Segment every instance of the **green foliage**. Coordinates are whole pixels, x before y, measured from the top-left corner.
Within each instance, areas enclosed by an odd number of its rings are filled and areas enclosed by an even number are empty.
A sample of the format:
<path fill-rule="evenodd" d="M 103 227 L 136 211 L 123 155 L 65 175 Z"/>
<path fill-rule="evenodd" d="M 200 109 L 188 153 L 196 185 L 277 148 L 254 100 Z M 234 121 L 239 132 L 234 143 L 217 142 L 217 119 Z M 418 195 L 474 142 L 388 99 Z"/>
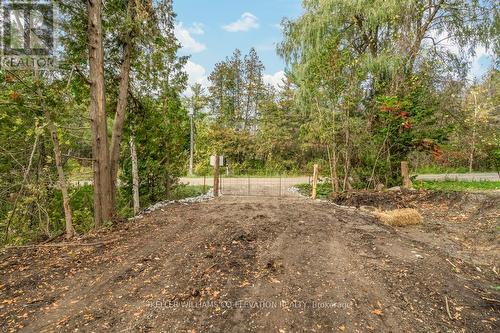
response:
<path fill-rule="evenodd" d="M 18 212 L 11 222 L 9 237 L 6 243 L 21 244 L 33 240 L 45 239 L 61 235 L 64 231 L 65 225 L 62 196 L 60 190 L 53 188 L 48 188 L 38 185 L 33 184 L 28 187 L 23 197 L 18 202 Z M 84 186 L 70 189 L 70 204 L 73 214 L 73 220 L 75 231 L 79 234 L 87 233 L 93 226 L 93 191 L 91 186 Z M 4 224 L 9 215 L 6 215 L 2 221 Z M 1 241 L 5 241 L 2 236 Z"/>
<path fill-rule="evenodd" d="M 331 199 L 332 189 L 331 183 L 327 182 L 319 182 L 317 186 L 317 198 L 320 199 Z M 312 185 L 308 184 L 300 184 L 296 186 L 298 188 L 301 195 L 309 197 L 312 195 Z"/>
<path fill-rule="evenodd" d="M 178 184 L 173 187 L 171 195 L 171 200 L 178 200 L 195 197 L 205 194 L 213 187 L 209 186 L 197 185 L 192 185 Z"/>
<path fill-rule="evenodd" d="M 373 188 L 379 183 L 389 186 L 400 184 L 400 161 L 408 159 L 417 170 L 432 168 L 436 171 L 461 170 L 470 164 L 474 170 L 498 170 L 500 163 L 499 119 L 498 111 L 500 74 L 493 68 L 483 82 L 466 83 L 469 57 L 478 46 L 488 47 L 492 53 L 499 54 L 498 10 L 494 1 L 417 0 L 305 0 L 303 15 L 295 20 L 283 21 L 284 39 L 277 50 L 287 63 L 287 74 L 279 90 L 264 84 L 264 67 L 253 47 L 246 56 L 238 50 L 217 65 L 209 77 L 211 86 L 205 91 L 201 85 L 192 86 L 192 97 L 182 99 L 188 80 L 184 68 L 188 58 L 177 55 L 180 47 L 174 33 L 175 16 L 171 0 L 147 1 L 109 0 L 103 8 L 107 108 L 110 130 L 116 104 L 124 44 L 132 45 L 132 71 L 126 123 L 122 144 L 118 214 L 125 217 L 131 216 L 131 163 L 128 143 L 131 138 L 137 147 L 141 207 L 166 199 L 195 195 L 200 189 L 178 185 L 178 178 L 187 171 L 189 144 L 189 111 L 193 111 L 195 127 L 195 172 L 210 175 L 209 157 L 216 151 L 227 159 L 224 170 L 234 175 L 310 174 L 314 163 L 319 163 L 323 175 L 338 175 L 341 190 Z M 89 95 L 86 2 L 60 0 L 60 70 L 46 73 L 0 71 L 0 233 L 4 234 L 8 223 L 11 228 L 10 242 L 54 236 L 63 230 L 63 210 L 54 162 L 53 149 L 44 111 L 48 110 L 57 129 L 65 172 L 70 182 L 89 179 L 92 171 L 91 131 L 88 116 Z M 89 186 L 71 189 L 71 203 L 76 231 L 83 234 L 92 228 L 92 194 Z M 320 184 L 319 197 L 329 197 L 330 183 Z M 446 41 L 458 47 L 461 54 L 454 54 L 441 44 Z M 498 185 L 455 185 L 451 188 L 472 188 Z M 444 187 L 447 183 L 431 184 L 421 183 L 422 187 Z"/>
<path fill-rule="evenodd" d="M 500 182 L 496 181 L 421 181 L 417 181 L 413 184 L 416 189 L 421 189 L 439 191 L 467 191 L 500 190 Z M 332 191 L 331 182 L 319 182 L 317 189 L 317 195 L 318 199 L 330 199 Z M 310 197 L 312 192 L 312 186 L 309 184 L 299 184 L 297 186 L 302 195 Z"/>
<path fill-rule="evenodd" d="M 254 131 L 260 114 L 260 104 L 266 93 L 263 81 L 264 67 L 253 47 L 249 53 L 242 60 L 242 55 L 240 50 L 236 49 L 231 57 L 215 65 L 214 71 L 210 74 L 209 79 L 211 86 L 209 87 L 210 99 L 210 109 L 211 117 L 216 121 L 217 127 L 249 132 Z"/>
<path fill-rule="evenodd" d="M 209 174 L 212 170 L 208 163 L 210 157 L 216 150 L 225 157 L 226 166 L 231 174 L 265 174 L 296 173 L 301 171 L 303 159 L 299 158 L 301 143 L 297 140 L 302 122 L 293 102 L 293 88 L 289 80 L 283 83 L 284 92 L 276 93 L 272 87 L 265 86 L 263 82 L 264 68 L 255 50 L 251 49 L 248 55 L 243 57 L 238 49 L 233 56 L 219 63 L 209 77 L 212 84 L 205 98 L 208 102 L 208 115 L 202 118 L 197 111 L 195 115 L 196 131 L 196 152 L 195 156 L 196 172 L 200 174 Z M 190 106 L 194 103 L 189 101 Z"/>
<path fill-rule="evenodd" d="M 70 188 L 70 204 L 73 214 L 73 220 L 75 231 L 79 234 L 84 234 L 90 231 L 93 226 L 93 191 L 92 186 L 88 185 L 78 187 L 74 187 Z M 52 232 L 56 234 L 60 234 L 64 232 L 64 216 L 62 196 L 60 191 L 54 191 L 53 195 L 50 195 L 50 200 L 47 206 L 47 211 L 50 212 L 50 219 L 53 227 Z"/>
<path fill-rule="evenodd" d="M 21 242 L 41 236 L 51 237 L 62 231 L 63 215 L 61 198 L 54 162 L 52 142 L 49 135 L 44 111 L 48 110 L 57 129 L 65 172 L 69 182 L 91 179 L 92 161 L 91 135 L 88 108 L 89 102 L 88 69 L 87 3 L 62 0 L 57 2 L 61 11 L 59 19 L 60 47 L 60 70 L 35 74 L 31 70 L 11 72 L 0 69 L 0 230 L 2 242 L 8 223 L 11 229 L 9 242 Z M 125 42 L 132 44 L 132 72 L 130 86 L 129 117 L 123 139 L 127 139 L 133 131 L 141 154 L 141 191 L 144 196 L 144 204 L 162 199 L 184 170 L 188 136 L 186 111 L 179 97 L 186 87 L 187 78 L 184 68 L 187 58 L 176 55 L 180 46 L 174 35 L 175 16 L 171 0 L 149 1 L 134 1 L 112 0 L 103 5 L 103 33 L 104 37 L 106 89 L 109 131 L 111 126 L 117 100 L 118 84 Z M 86 233 L 92 226 L 92 197 L 89 187 L 71 189 L 71 203 L 76 232 Z M 123 216 L 131 216 L 130 187 L 124 187 L 117 199 L 117 213 Z M 122 159 L 124 182 L 128 186 L 127 171 L 127 145 L 123 144 Z"/>
<path fill-rule="evenodd" d="M 142 99 L 138 109 L 129 119 L 131 131 L 128 136 L 133 135 L 137 150 L 139 171 L 141 208 L 151 204 L 171 197 L 171 191 L 179 176 L 184 175 L 188 155 L 189 139 L 189 122 L 187 111 L 183 108 L 178 94 L 173 91 L 167 91 L 163 97 L 157 100 L 146 97 Z M 123 172 L 121 178 L 125 192 L 130 198 L 132 191 L 131 161 L 129 155 L 129 148 L 125 144 L 122 162 Z"/>
<path fill-rule="evenodd" d="M 283 27 L 285 37 L 278 50 L 292 70 L 292 76 L 297 87 L 296 104 L 307 113 L 307 123 L 302 127 L 304 143 L 309 146 L 317 145 L 333 154 L 334 168 L 356 187 L 372 187 L 381 182 L 388 186 L 399 183 L 399 164 L 413 152 L 446 143 L 454 129 L 449 117 L 451 107 L 460 107 L 458 100 L 449 97 L 461 95 L 467 58 L 478 44 L 488 45 L 497 16 L 491 12 L 495 2 L 443 1 L 380 1 L 308 0 L 303 2 L 304 14 L 296 20 L 284 20 Z M 464 57 L 458 58 L 439 45 L 431 35 L 447 34 L 461 49 Z"/>

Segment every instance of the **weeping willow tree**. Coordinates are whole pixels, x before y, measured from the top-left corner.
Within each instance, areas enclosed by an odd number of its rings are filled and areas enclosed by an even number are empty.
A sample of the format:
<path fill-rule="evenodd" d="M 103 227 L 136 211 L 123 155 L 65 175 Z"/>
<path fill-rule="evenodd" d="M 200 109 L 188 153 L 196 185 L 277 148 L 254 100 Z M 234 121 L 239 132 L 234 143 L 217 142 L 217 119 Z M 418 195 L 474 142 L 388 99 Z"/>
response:
<path fill-rule="evenodd" d="M 453 87 L 458 95 L 463 87 L 455 82 L 463 82 L 467 74 L 468 62 L 478 46 L 484 46 L 496 54 L 499 48 L 498 37 L 498 12 L 494 1 L 415 0 L 303 0 L 304 14 L 296 20 L 283 20 L 284 40 L 277 49 L 287 63 L 298 87 L 297 102 L 309 115 L 310 120 L 306 125 L 307 139 L 324 147 L 330 161 L 333 188 L 338 189 L 338 175 L 342 176 L 340 187 L 347 191 L 351 185 L 369 187 L 381 183 L 388 185 L 398 182 L 398 163 L 411 151 L 418 148 L 423 139 L 438 143 L 446 138 L 446 127 L 439 123 L 439 113 L 446 108 L 441 97 Z"/>

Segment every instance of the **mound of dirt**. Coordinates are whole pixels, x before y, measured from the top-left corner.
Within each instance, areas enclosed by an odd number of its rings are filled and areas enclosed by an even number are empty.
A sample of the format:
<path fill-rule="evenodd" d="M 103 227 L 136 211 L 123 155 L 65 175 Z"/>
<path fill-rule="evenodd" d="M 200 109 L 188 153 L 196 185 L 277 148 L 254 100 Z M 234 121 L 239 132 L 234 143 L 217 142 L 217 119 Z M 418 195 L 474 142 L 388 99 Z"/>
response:
<path fill-rule="evenodd" d="M 92 240 L 105 245 L 100 246 L 11 249 L 0 255 L 0 331 L 5 332 L 104 332 L 332 332 L 498 332 L 500 295 L 497 289 L 499 259 L 494 233 L 491 239 L 469 231 L 474 224 L 483 232 L 488 229 L 495 211 L 483 206 L 479 220 L 458 212 L 450 202 L 410 201 L 424 217 L 424 224 L 401 229 L 381 224 L 374 218 L 356 211 L 341 209 L 329 203 L 303 199 L 251 198 L 223 198 L 190 205 L 174 204 L 137 220 L 124 223 Z M 359 204 L 384 200 L 378 198 L 358 198 Z M 477 246 L 491 246 L 489 252 Z"/>
<path fill-rule="evenodd" d="M 500 204 L 500 192 L 496 191 L 482 192 L 451 192 L 437 191 L 419 190 L 417 191 L 387 191 L 379 192 L 361 191 L 340 195 L 334 200 L 337 204 L 357 207 L 366 206 L 370 206 L 385 210 L 408 208 L 417 208 L 419 205 L 433 203 L 439 205 L 446 204 L 452 211 L 465 209 L 470 210 L 475 210 L 479 214 L 487 214 L 497 212 Z"/>

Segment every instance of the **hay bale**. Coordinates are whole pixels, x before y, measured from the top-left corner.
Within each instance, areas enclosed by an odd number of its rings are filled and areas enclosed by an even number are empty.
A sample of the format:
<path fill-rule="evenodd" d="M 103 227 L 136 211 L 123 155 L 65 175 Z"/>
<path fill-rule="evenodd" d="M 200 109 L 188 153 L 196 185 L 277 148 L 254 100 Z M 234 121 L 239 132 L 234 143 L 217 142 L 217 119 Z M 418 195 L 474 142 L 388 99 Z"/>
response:
<path fill-rule="evenodd" d="M 387 225 L 403 227 L 404 226 L 415 225 L 423 223 L 423 218 L 417 210 L 409 208 L 405 209 L 398 209 L 390 211 L 382 211 L 378 210 L 374 212 L 374 215 L 383 223 Z"/>

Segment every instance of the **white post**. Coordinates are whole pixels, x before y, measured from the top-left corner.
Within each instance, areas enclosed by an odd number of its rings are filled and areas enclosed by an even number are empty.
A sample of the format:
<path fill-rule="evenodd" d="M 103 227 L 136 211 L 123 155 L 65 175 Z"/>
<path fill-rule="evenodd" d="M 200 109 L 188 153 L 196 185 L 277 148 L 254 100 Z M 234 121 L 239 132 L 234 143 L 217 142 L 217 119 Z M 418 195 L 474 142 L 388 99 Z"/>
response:
<path fill-rule="evenodd" d="M 194 113 L 195 112 L 191 111 L 190 116 L 190 152 L 189 171 L 189 175 L 192 176 L 193 174 L 194 146 L 194 126 L 193 119 Z"/>
<path fill-rule="evenodd" d="M 134 216 L 138 214 L 140 209 L 139 192 L 139 187 L 138 166 L 137 155 L 135 143 L 134 138 L 133 136 L 130 136 L 129 142 L 130 146 L 130 150 L 132 163 L 132 172 L 133 194 L 133 206 Z"/>

